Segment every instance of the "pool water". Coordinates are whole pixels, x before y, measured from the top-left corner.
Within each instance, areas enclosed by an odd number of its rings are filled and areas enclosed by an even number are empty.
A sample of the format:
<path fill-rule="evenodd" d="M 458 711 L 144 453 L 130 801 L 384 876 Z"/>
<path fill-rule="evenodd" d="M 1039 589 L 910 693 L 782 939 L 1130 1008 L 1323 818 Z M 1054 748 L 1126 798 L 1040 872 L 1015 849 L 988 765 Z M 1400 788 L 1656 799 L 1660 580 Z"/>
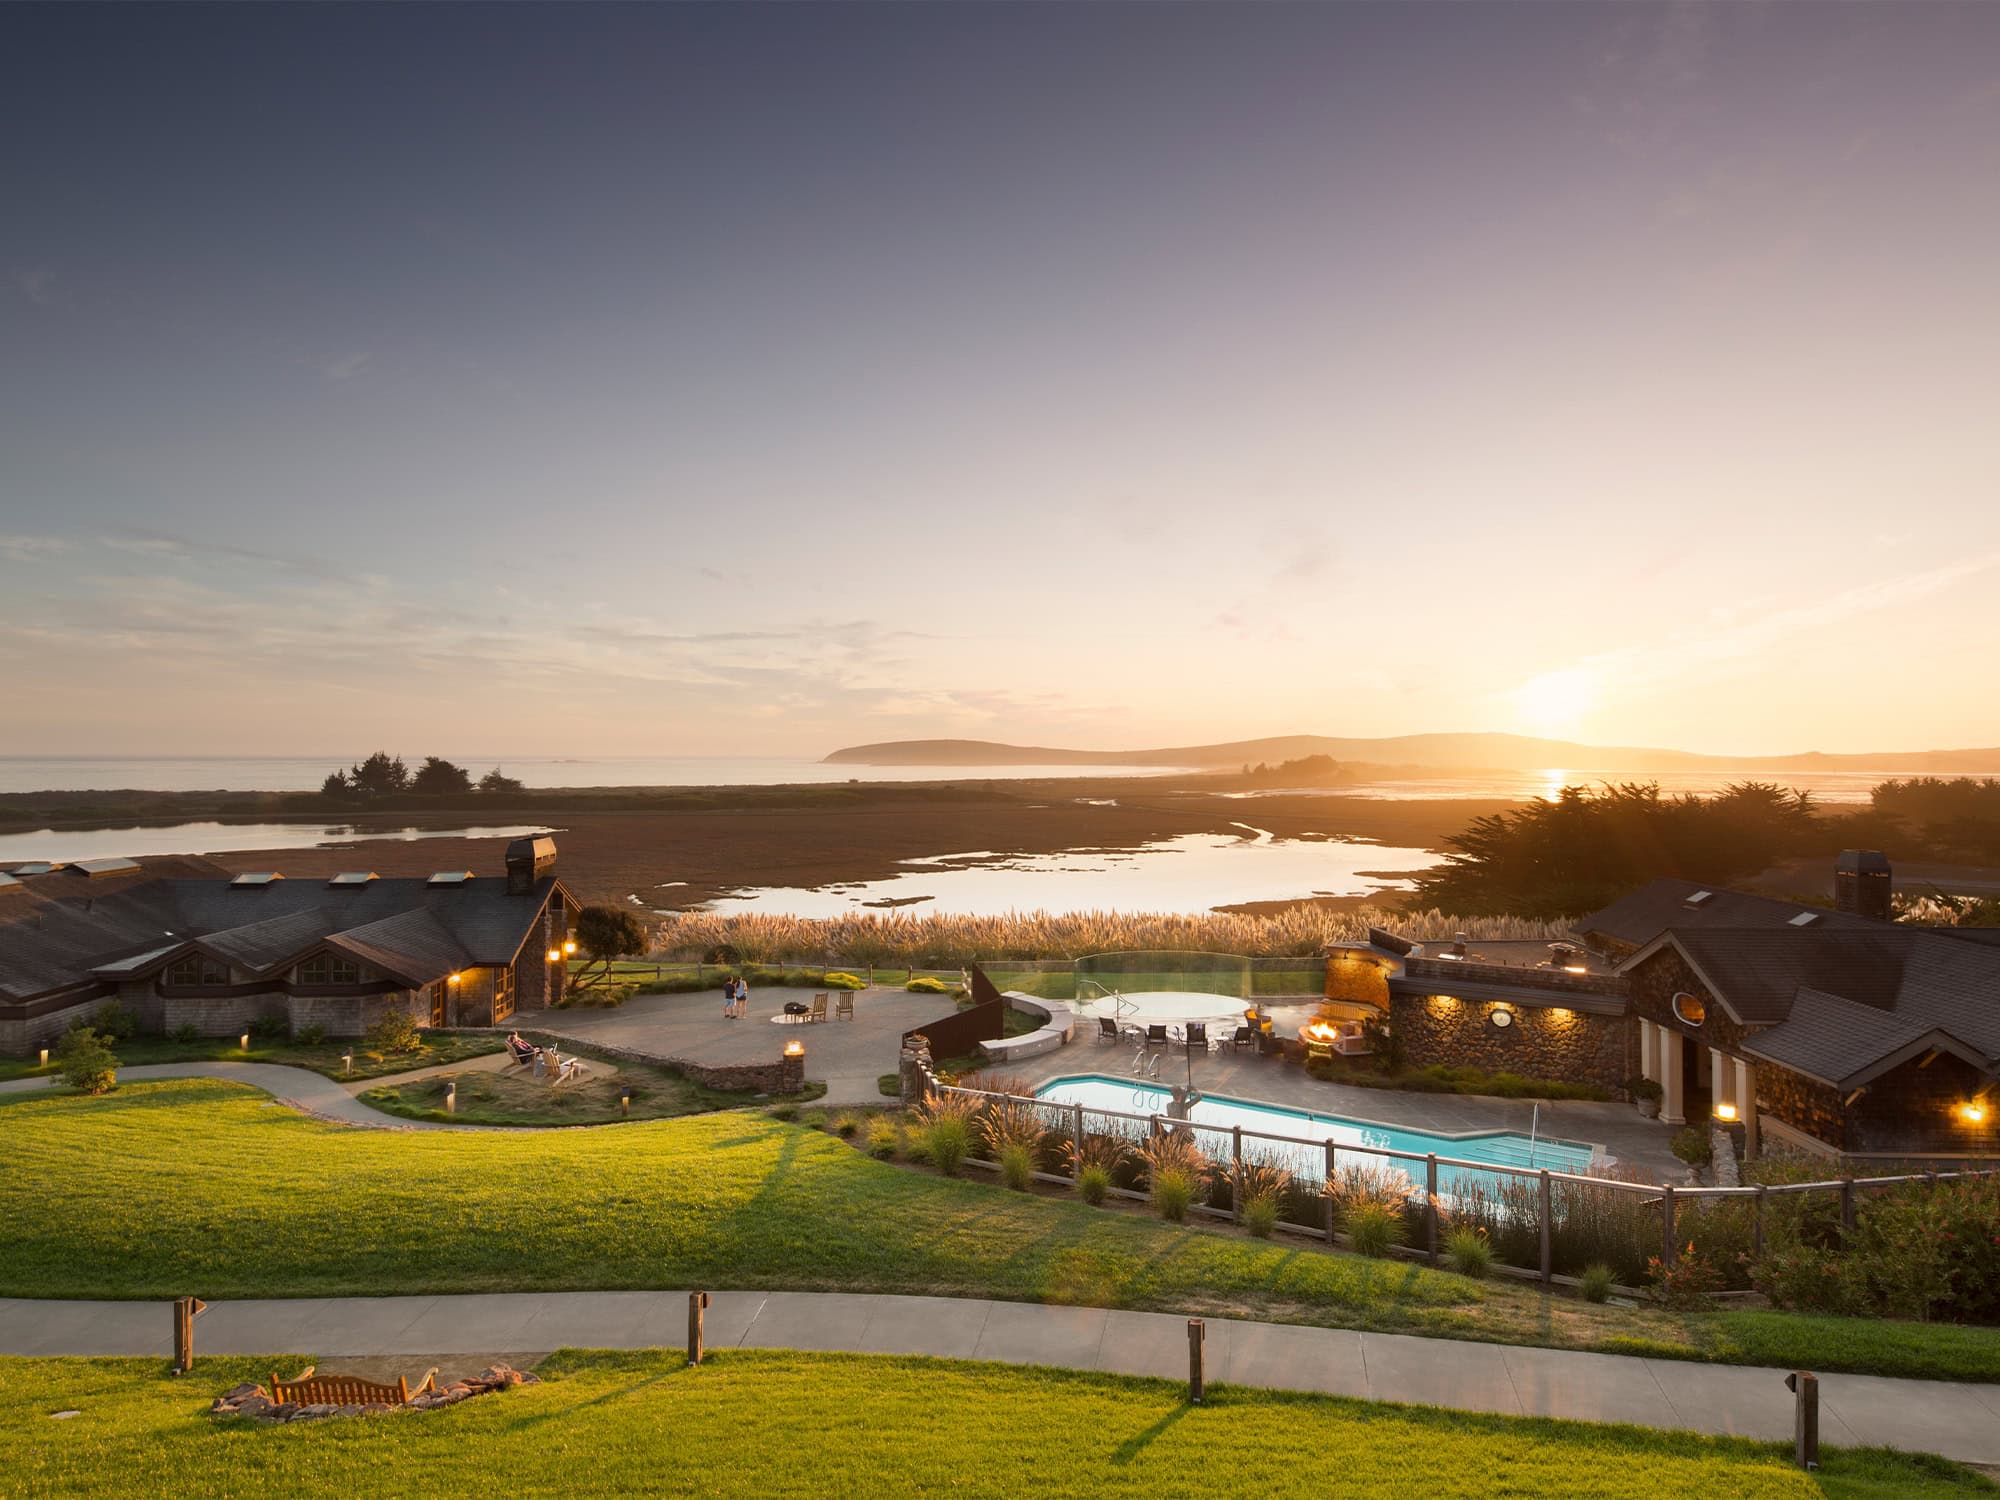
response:
<path fill-rule="evenodd" d="M 1340 1149 L 1361 1147 L 1443 1157 L 1498 1166 L 1585 1174 L 1599 1153 L 1592 1144 L 1534 1138 L 1510 1130 L 1448 1135 L 1220 1096 L 1204 1096 L 1189 1113 L 1195 1124 L 1335 1143 L 1337 1168 L 1353 1164 L 1368 1164 L 1422 1175 L 1422 1165 Z M 1094 1074 L 1056 1078 L 1038 1087 L 1035 1097 L 1050 1104 L 1081 1104 L 1087 1109 L 1165 1115 L 1171 1102 L 1171 1089 L 1148 1081 Z M 1294 1174 L 1318 1180 L 1324 1173 L 1323 1155 L 1308 1148 L 1259 1143 L 1275 1152 L 1295 1152 Z M 1227 1138 L 1205 1132 L 1200 1134 L 1205 1150 L 1212 1152 Z"/>

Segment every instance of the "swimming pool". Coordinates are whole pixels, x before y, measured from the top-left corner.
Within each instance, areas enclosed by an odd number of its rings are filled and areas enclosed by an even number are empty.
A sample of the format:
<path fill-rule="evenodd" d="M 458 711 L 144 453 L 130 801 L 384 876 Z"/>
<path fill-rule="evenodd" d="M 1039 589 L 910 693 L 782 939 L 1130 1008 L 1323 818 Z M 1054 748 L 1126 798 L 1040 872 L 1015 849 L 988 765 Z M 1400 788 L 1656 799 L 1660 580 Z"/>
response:
<path fill-rule="evenodd" d="M 1337 1167 L 1366 1164 L 1403 1171 L 1421 1180 L 1423 1165 L 1377 1156 L 1351 1148 L 1398 1151 L 1508 1167 L 1584 1174 L 1601 1155 L 1600 1149 L 1588 1143 L 1531 1137 L 1512 1131 L 1443 1134 L 1221 1096 L 1203 1096 L 1188 1116 L 1194 1124 L 1334 1143 Z M 1170 1088 L 1146 1081 L 1090 1073 L 1054 1078 L 1037 1087 L 1036 1096 L 1042 1102 L 1133 1114 L 1166 1114 L 1172 1097 Z M 1320 1180 L 1324 1175 L 1324 1152 L 1261 1142 L 1260 1147 L 1291 1158 L 1285 1162 L 1298 1177 Z M 1228 1137 L 1207 1131 L 1196 1133 L 1206 1151 L 1228 1150 Z M 1448 1168 L 1440 1181 L 1440 1193 L 1450 1192 Z M 1504 1174 L 1478 1174 L 1490 1185 Z"/>

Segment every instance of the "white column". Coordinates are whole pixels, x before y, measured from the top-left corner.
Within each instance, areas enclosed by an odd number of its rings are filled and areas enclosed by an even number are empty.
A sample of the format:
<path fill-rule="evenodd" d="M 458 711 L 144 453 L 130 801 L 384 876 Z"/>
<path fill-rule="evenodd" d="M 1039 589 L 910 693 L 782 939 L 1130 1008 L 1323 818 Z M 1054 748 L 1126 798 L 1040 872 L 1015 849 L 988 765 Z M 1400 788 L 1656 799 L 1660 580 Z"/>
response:
<path fill-rule="evenodd" d="M 1660 1048 L 1661 1082 L 1663 1090 L 1660 1119 L 1663 1124 L 1680 1125 L 1685 1123 L 1683 1088 L 1683 1050 L 1679 1034 L 1662 1027 L 1657 1040 Z"/>
<path fill-rule="evenodd" d="M 1659 1060 L 1660 1052 L 1654 1023 L 1642 1018 L 1639 1022 L 1641 1047 L 1640 1052 L 1640 1073 L 1645 1078 L 1659 1083 Z"/>
<path fill-rule="evenodd" d="M 1724 1104 L 1733 1105 L 1737 1103 L 1734 1088 L 1735 1072 L 1733 1060 L 1718 1049 L 1710 1048 L 1711 1108 L 1718 1111 Z"/>

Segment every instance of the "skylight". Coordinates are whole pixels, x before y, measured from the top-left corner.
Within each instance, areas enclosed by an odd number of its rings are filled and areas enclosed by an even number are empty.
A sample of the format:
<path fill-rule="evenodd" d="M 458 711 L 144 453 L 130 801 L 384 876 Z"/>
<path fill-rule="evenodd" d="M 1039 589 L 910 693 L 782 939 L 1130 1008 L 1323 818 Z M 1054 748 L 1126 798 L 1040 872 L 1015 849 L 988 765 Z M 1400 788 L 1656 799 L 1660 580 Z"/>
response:
<path fill-rule="evenodd" d="M 61 864 L 45 861 L 37 861 L 14 866 L 12 872 L 14 876 L 22 877 L 48 874 L 61 868 Z"/>
<path fill-rule="evenodd" d="M 1789 925 L 1802 928 L 1815 924 L 1820 920 L 1820 913 L 1813 911 L 1801 911 L 1789 920 Z"/>
<path fill-rule="evenodd" d="M 362 886 L 377 879 L 376 871 L 350 871 L 338 873 L 328 881 L 329 886 L 338 887 L 353 887 Z"/>
<path fill-rule="evenodd" d="M 87 877 L 120 872 L 138 870 L 140 867 L 136 860 L 118 857 L 105 857 L 79 861 L 68 867 L 84 873 Z"/>
<path fill-rule="evenodd" d="M 473 879 L 474 875 L 472 871 L 447 871 L 435 873 L 428 878 L 427 884 L 434 886 L 452 886 L 461 885 Z"/>
<path fill-rule="evenodd" d="M 1712 899 L 1714 892 L 1706 890 L 1702 890 L 1693 893 L 1685 898 L 1685 904 L 1689 907 L 1699 907 Z"/>
<path fill-rule="evenodd" d="M 230 882 L 231 887 L 256 887 L 265 886 L 285 878 L 280 872 L 265 871 L 263 872 L 245 872 L 237 874 Z"/>

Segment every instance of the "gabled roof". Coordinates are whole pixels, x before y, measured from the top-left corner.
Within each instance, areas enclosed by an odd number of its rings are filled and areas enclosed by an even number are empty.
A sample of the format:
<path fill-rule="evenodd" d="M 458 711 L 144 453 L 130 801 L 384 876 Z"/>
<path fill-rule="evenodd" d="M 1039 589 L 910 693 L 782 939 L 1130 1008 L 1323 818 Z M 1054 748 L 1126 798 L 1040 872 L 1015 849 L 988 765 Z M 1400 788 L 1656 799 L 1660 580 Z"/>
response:
<path fill-rule="evenodd" d="M 1746 1039 L 1743 1050 L 1838 1088 L 1852 1088 L 1930 1046 L 1949 1045 L 1949 1038 L 1922 1019 L 1863 1005 L 1816 989 L 1801 987 L 1793 998 L 1790 1017 L 1784 1023 Z"/>
<path fill-rule="evenodd" d="M 1816 928 L 1878 928 L 1890 925 L 1876 919 L 1675 878 L 1659 878 L 1579 921 L 1572 930 L 1580 936 L 1601 936 L 1636 946 L 1650 943 L 1669 928 L 1681 931 L 1700 929 L 1790 928 L 1801 913 L 1815 913 L 1818 920 L 1809 925 Z"/>
<path fill-rule="evenodd" d="M 1618 973 L 1631 973 L 1669 945 L 1680 953 L 1737 1022 L 1749 1025 L 1773 1024 L 1785 1019 L 1800 985 L 1813 986 L 1866 1004 L 1891 1006 L 1901 979 L 1903 959 L 1919 934 L 1890 924 L 1870 923 L 1865 930 L 1779 927 L 1730 930 L 1690 930 L 1674 927 L 1620 962 Z"/>
<path fill-rule="evenodd" d="M 315 908 L 299 912 L 280 915 L 202 936 L 193 945 L 202 952 L 260 975 L 280 966 L 327 934 L 332 924 L 327 914 Z"/>
<path fill-rule="evenodd" d="M 431 911 L 417 908 L 329 936 L 324 946 L 349 954 L 358 961 L 412 985 L 422 985 L 472 964 L 468 953 Z"/>

